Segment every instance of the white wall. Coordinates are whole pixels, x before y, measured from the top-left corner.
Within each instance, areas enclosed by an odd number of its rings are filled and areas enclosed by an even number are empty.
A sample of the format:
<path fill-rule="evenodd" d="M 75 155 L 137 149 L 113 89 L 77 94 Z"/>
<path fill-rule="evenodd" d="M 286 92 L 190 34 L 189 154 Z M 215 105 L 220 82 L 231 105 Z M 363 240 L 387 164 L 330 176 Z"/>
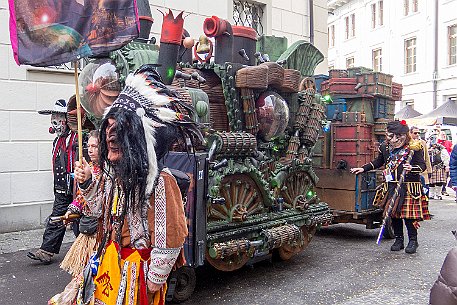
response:
<path fill-rule="evenodd" d="M 74 81 L 72 72 L 57 72 L 53 70 L 35 68 L 27 66 L 17 66 L 13 59 L 9 38 L 8 22 L 9 18 L 8 0 L 0 0 L 0 61 L 2 67 L 0 71 L 0 135 L 0 232 L 34 228 L 40 226 L 49 214 L 53 198 L 51 164 L 51 153 L 53 136 L 48 133 L 50 117 L 37 114 L 37 110 L 50 108 L 58 98 L 68 99 L 74 92 Z M 309 40 L 309 13 L 307 0 L 255 0 L 266 5 L 265 18 L 265 34 L 287 37 L 290 44 L 299 39 Z M 233 6 L 230 0 L 150 0 L 151 8 L 155 21 L 151 32 L 158 38 L 161 30 L 162 18 L 161 14 L 157 9 L 164 11 L 169 8 L 175 11 L 184 10 L 188 15 L 185 20 L 185 27 L 196 40 L 202 33 L 202 25 L 205 18 L 214 15 L 231 20 Z M 315 45 L 326 55 L 327 43 L 327 15 L 326 0 L 314 0 Z M 326 62 L 319 67 L 322 74 L 327 69 Z"/>
<path fill-rule="evenodd" d="M 408 16 L 403 16 L 403 1 L 396 1 L 384 0 L 384 26 L 371 29 L 371 4 L 378 2 L 373 0 L 352 0 L 335 10 L 328 18 L 328 25 L 335 25 L 336 30 L 335 41 L 335 46 L 330 48 L 328 52 L 329 64 L 337 68 L 346 69 L 345 59 L 350 55 L 355 56 L 355 66 L 372 67 L 372 49 L 382 48 L 383 72 L 394 75 L 394 81 L 403 84 L 403 100 L 409 100 L 414 99 L 414 108 L 420 112 L 427 113 L 433 109 L 433 78 L 434 56 L 434 24 L 435 0 L 427 0 L 419 1 L 419 11 Z M 439 2 L 438 33 L 438 85 L 437 96 L 438 106 L 445 102 L 448 95 L 457 95 L 457 65 L 447 66 L 448 43 L 447 38 L 447 26 L 457 23 L 457 0 L 445 0 Z M 411 37 L 416 37 L 417 64 L 415 73 L 404 74 L 404 40 Z M 344 17 L 356 13 L 356 37 L 348 40 L 343 39 L 345 28 Z"/>

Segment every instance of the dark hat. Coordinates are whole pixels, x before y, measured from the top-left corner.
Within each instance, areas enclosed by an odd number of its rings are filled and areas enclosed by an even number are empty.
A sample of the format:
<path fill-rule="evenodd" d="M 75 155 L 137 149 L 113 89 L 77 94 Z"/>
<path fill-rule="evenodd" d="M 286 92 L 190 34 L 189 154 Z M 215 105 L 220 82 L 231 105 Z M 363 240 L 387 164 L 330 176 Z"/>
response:
<path fill-rule="evenodd" d="M 392 121 L 388 122 L 387 127 L 387 131 L 391 133 L 400 134 L 405 134 L 409 133 L 409 128 L 407 124 L 406 125 L 406 121 L 402 120 L 403 121 Z"/>
<path fill-rule="evenodd" d="M 57 113 L 66 114 L 67 112 L 67 104 L 65 100 L 61 99 L 60 99 L 55 102 L 53 109 L 41 110 L 38 111 L 39 114 L 48 115 Z"/>

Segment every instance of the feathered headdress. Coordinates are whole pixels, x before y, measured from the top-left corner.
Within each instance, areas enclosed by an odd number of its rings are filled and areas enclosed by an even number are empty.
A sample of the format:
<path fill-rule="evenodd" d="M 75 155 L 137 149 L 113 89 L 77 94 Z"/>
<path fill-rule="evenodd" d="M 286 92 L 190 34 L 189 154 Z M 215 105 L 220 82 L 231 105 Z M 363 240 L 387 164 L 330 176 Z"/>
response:
<path fill-rule="evenodd" d="M 170 139 L 175 139 L 179 137 L 192 137 L 197 136 L 200 141 L 204 142 L 203 136 L 198 128 L 197 123 L 192 120 L 193 110 L 192 106 L 182 102 L 176 92 L 166 87 L 162 82 L 161 78 L 154 65 L 144 65 L 136 71 L 128 76 L 125 82 L 125 87 L 121 92 L 111 107 L 106 110 L 105 117 L 119 108 L 134 112 L 141 120 L 146 142 L 148 166 L 147 183 L 145 191 L 147 198 L 152 192 L 153 187 L 158 174 L 158 160 L 163 157 L 163 151 L 168 151 L 170 145 L 173 144 Z M 157 156 L 156 151 L 162 152 Z M 163 137 L 157 133 L 164 133 Z M 159 137 L 160 141 L 155 140 Z M 175 134 L 175 137 L 170 135 Z"/>

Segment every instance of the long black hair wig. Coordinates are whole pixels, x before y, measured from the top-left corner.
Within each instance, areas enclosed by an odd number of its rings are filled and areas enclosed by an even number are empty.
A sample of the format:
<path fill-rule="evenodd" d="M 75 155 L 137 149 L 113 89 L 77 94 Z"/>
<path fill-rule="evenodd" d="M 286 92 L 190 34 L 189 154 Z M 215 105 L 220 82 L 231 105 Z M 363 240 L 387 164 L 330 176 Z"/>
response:
<path fill-rule="evenodd" d="M 111 108 L 101 123 L 100 132 L 100 141 L 99 145 L 100 161 L 101 170 L 103 171 L 106 165 L 113 166 L 116 177 L 120 182 L 128 203 L 134 209 L 138 208 L 137 203 L 141 209 L 146 201 L 145 192 L 147 183 L 148 169 L 148 154 L 144 131 L 141 119 L 135 112 L 121 108 Z M 108 153 L 107 136 L 106 132 L 108 125 L 108 119 L 112 118 L 116 121 L 115 129 L 117 142 L 121 155 L 120 161 L 113 165 L 108 159 Z"/>

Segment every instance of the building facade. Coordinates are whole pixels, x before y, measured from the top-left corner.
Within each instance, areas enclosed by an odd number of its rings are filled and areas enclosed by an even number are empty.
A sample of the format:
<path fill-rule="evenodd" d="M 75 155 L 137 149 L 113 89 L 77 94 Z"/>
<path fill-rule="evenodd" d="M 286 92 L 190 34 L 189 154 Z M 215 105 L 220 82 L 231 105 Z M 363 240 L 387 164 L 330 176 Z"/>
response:
<path fill-rule="evenodd" d="M 47 109 L 53 106 L 55 100 L 62 98 L 67 99 L 74 94 L 74 77 L 71 65 L 55 68 L 39 68 L 28 66 L 17 66 L 13 58 L 8 29 L 9 12 L 7 0 L 0 0 L 0 60 L 2 64 L 0 71 L 0 91 L 2 95 L 0 105 L 0 232 L 5 232 L 39 227 L 50 213 L 53 199 L 51 163 L 51 153 L 53 136 L 48 133 L 50 116 L 39 115 L 36 110 Z M 155 22 L 152 28 L 152 35 L 158 37 L 161 30 L 162 12 L 169 8 L 175 11 L 185 10 L 185 27 L 193 38 L 197 39 L 203 32 L 202 27 L 204 19 L 213 15 L 230 20 L 234 24 L 255 26 L 259 33 L 287 37 L 289 44 L 301 39 L 312 41 L 326 57 L 327 43 L 327 0 L 258 0 L 254 1 L 236 0 L 150 0 L 151 10 L 154 16 Z M 327 65 L 326 59 L 318 68 L 317 73 L 325 73 Z"/>
<path fill-rule="evenodd" d="M 457 99 L 457 63 L 456 59 L 457 23 L 457 0 L 328 0 L 329 11 L 328 26 L 329 38 L 328 42 L 329 46 L 328 54 L 329 68 L 342 69 L 353 66 L 362 66 L 393 75 L 394 81 L 403 84 L 403 100 L 397 103 L 397 110 L 408 104 L 413 105 L 416 110 L 422 113 L 427 113 L 439 106 L 449 99 Z"/>

